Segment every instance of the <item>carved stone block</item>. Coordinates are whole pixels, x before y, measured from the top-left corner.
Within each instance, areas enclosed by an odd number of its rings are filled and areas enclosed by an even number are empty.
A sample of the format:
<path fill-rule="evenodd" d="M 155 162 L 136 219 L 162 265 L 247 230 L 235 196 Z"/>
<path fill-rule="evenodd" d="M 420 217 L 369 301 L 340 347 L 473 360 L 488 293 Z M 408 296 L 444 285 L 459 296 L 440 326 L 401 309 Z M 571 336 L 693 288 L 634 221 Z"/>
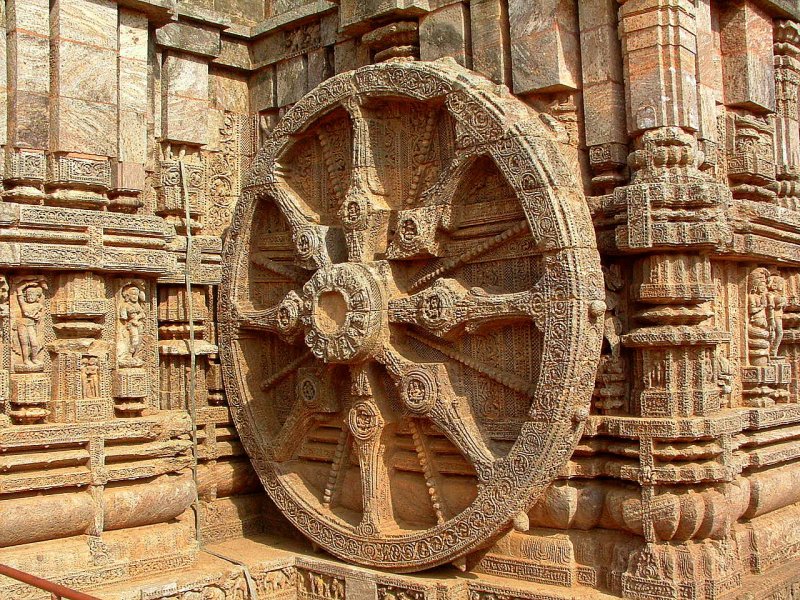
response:
<path fill-rule="evenodd" d="M 111 165 L 108 159 L 93 158 L 62 154 L 58 154 L 51 157 L 50 166 L 49 183 L 70 187 L 105 190 L 111 188 Z"/>
<path fill-rule="evenodd" d="M 771 41 L 772 37 L 772 19 L 757 3 L 750 0 L 738 0 L 726 6 L 720 13 L 720 39 L 723 61 L 725 103 L 729 105 L 750 107 L 758 111 L 773 111 L 775 106 L 774 72 Z"/>
<path fill-rule="evenodd" d="M 93 400 L 78 400 L 75 404 L 75 420 L 81 422 L 102 422 L 114 417 L 113 404 L 107 400 L 99 399 Z"/>
<path fill-rule="evenodd" d="M 146 398 L 150 396 L 150 386 L 148 372 L 141 368 L 122 368 L 114 371 L 113 376 L 113 394 L 115 399 L 114 408 L 120 416 L 140 416 L 147 408 Z"/>
<path fill-rule="evenodd" d="M 9 414 L 15 422 L 25 424 L 42 422 L 51 412 L 48 406 L 51 400 L 51 384 L 49 375 L 44 373 L 15 373 L 10 376 L 10 398 L 11 410 Z"/>
<path fill-rule="evenodd" d="M 20 150 L 8 150 L 6 154 L 6 158 L 5 179 L 31 182 L 43 182 L 47 173 L 46 158 L 44 152 Z"/>
<path fill-rule="evenodd" d="M 580 64 L 577 60 L 579 43 L 576 5 L 569 2 L 529 2 L 525 0 L 510 0 L 508 4 L 513 82 L 513 91 L 518 94 L 574 90 L 579 86 Z"/>
<path fill-rule="evenodd" d="M 204 165 L 174 160 L 165 160 L 160 162 L 160 192 L 158 198 L 158 211 L 164 213 L 183 217 L 185 209 L 184 194 L 188 193 L 190 208 L 190 215 L 199 216 L 205 213 L 205 202 L 206 170 Z M 186 179 L 185 185 L 182 179 L 184 175 Z"/>
<path fill-rule="evenodd" d="M 423 14 L 429 10 L 429 2 L 425 0 L 342 0 L 340 11 L 340 26 L 344 28 L 356 27 L 378 17 L 418 15 Z"/>
<path fill-rule="evenodd" d="M 435 60 L 446 56 L 454 59 L 463 66 L 467 66 L 467 53 L 469 18 L 469 13 L 464 3 L 458 2 L 442 8 L 427 15 L 421 19 L 419 31 L 420 60 Z"/>

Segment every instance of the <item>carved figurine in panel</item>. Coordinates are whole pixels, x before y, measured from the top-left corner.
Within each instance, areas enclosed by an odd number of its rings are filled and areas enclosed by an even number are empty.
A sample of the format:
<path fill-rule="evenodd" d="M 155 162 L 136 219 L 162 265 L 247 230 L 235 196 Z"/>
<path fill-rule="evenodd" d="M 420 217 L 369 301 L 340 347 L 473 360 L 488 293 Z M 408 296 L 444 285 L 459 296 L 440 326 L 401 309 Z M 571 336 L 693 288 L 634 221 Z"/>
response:
<path fill-rule="evenodd" d="M 342 578 L 309 570 L 302 574 L 299 580 L 299 584 L 298 597 L 307 600 L 345 600 L 345 582 Z"/>
<path fill-rule="evenodd" d="M 141 367 L 144 363 L 142 354 L 144 331 L 146 324 L 146 296 L 143 282 L 131 281 L 123 285 L 119 295 L 118 318 L 121 325 L 117 351 L 117 362 L 120 367 Z"/>
<path fill-rule="evenodd" d="M 45 294 L 48 286 L 44 280 L 36 276 L 18 278 L 14 290 L 14 303 L 15 311 L 13 327 L 16 333 L 16 344 L 15 349 L 18 358 L 14 368 L 15 372 L 39 372 L 44 370 L 44 334 L 42 330 L 45 323 L 46 309 L 46 298 Z"/>
<path fill-rule="evenodd" d="M 293 567 L 286 567 L 284 568 L 266 572 L 255 576 L 258 593 L 269 600 L 293 600 L 297 594 L 297 570 Z"/>
<path fill-rule="evenodd" d="M 49 374 L 45 372 L 49 364 L 49 357 L 44 346 L 49 338 L 47 328 L 51 326 L 47 293 L 49 287 L 45 279 L 37 275 L 24 275 L 11 278 L 10 318 L 12 331 L 11 342 L 12 347 L 10 385 L 10 416 L 18 423 L 35 423 L 43 421 L 51 412 L 49 405 L 51 398 L 51 384 Z"/>
<path fill-rule="evenodd" d="M 746 325 L 748 364 L 742 368 L 743 397 L 745 405 L 754 406 L 768 406 L 778 402 L 785 402 L 788 397 L 788 387 L 791 377 L 791 367 L 784 357 L 779 354 L 784 335 L 784 313 L 788 300 L 786 294 L 786 282 L 781 275 L 763 267 L 756 267 L 747 276 L 747 294 L 746 299 L 747 321 Z"/>
<path fill-rule="evenodd" d="M 603 271 L 605 287 L 605 300 L 606 310 L 603 329 L 604 345 L 604 352 L 601 358 L 596 387 L 594 391 L 595 398 L 594 407 L 604 413 L 612 413 L 624 407 L 626 392 L 625 365 L 622 358 L 622 340 L 623 326 L 620 317 L 622 313 L 621 298 L 623 283 L 620 265 L 614 264 L 607 267 L 603 265 Z"/>
<path fill-rule="evenodd" d="M 116 297 L 116 368 L 114 374 L 114 387 L 115 407 L 119 415 L 128 416 L 140 415 L 147 407 L 147 399 L 150 395 L 150 378 L 148 369 L 151 365 L 151 349 L 148 340 L 153 335 L 150 331 L 152 320 L 148 303 L 147 287 L 145 281 L 138 279 L 126 279 L 119 282 Z"/>
<path fill-rule="evenodd" d="M 748 347 L 749 363 L 754 366 L 764 366 L 769 363 L 772 333 L 774 329 L 774 322 L 772 318 L 772 309 L 768 292 L 768 286 L 770 275 L 769 270 L 759 267 L 751 272 L 748 279 L 749 290 L 747 299 L 748 321 Z"/>
<path fill-rule="evenodd" d="M 378 585 L 378 600 L 426 600 L 424 591 L 408 589 L 392 585 L 382 585 Z"/>

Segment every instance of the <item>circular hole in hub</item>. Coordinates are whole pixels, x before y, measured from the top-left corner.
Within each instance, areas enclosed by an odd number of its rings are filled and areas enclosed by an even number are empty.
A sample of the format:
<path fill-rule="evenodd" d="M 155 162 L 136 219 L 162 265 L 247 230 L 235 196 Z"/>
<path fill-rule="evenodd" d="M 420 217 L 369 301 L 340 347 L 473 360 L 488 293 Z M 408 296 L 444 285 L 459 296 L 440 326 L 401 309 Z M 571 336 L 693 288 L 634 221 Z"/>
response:
<path fill-rule="evenodd" d="M 317 303 L 318 307 L 315 316 L 315 322 L 318 329 L 327 334 L 332 334 L 337 332 L 344 325 L 348 307 L 344 297 L 339 291 L 328 291 L 319 295 Z"/>

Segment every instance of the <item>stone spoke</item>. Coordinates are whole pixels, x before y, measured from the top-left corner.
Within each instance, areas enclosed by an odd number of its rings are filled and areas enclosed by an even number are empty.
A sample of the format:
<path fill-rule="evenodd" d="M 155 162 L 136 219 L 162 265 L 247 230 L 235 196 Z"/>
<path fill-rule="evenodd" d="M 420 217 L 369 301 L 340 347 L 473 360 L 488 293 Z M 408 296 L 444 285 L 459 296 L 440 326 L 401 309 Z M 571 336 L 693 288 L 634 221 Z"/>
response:
<path fill-rule="evenodd" d="M 393 348 L 387 345 L 380 359 L 397 387 L 404 407 L 412 416 L 427 418 L 437 426 L 460 451 L 473 466 L 481 483 L 487 482 L 491 477 L 495 457 L 474 415 L 469 402 L 465 397 L 457 395 L 452 385 L 446 366 L 441 363 L 415 363 L 408 360 Z"/>
<path fill-rule="evenodd" d="M 307 434 L 313 429 L 313 425 L 316 420 L 314 411 L 303 403 L 300 399 L 297 399 L 289 414 L 272 442 L 273 457 L 278 462 L 282 462 L 292 459 L 297 449 L 305 439 Z"/>
<path fill-rule="evenodd" d="M 430 264 L 416 279 L 412 281 L 409 287 L 410 292 L 418 291 L 431 282 L 457 269 L 478 257 L 500 246 L 509 240 L 530 231 L 527 222 L 520 222 L 497 235 L 477 243 L 473 248 L 460 253 L 455 256 L 443 257 Z"/>
<path fill-rule="evenodd" d="M 263 381 L 260 386 L 263 391 L 269 390 L 273 386 L 295 372 L 306 362 L 310 360 L 313 356 L 310 351 L 305 351 L 302 355 Z"/>
<path fill-rule="evenodd" d="M 453 515 L 442 495 L 442 478 L 435 464 L 435 457 L 428 440 L 417 419 L 409 419 L 413 441 L 420 465 L 422 469 L 434 513 L 438 524 L 443 523 Z"/>
<path fill-rule="evenodd" d="M 337 441 L 337 445 L 330 468 L 323 496 L 322 505 L 329 508 L 336 502 L 339 495 L 344 478 L 344 466 L 348 458 L 352 441 L 352 436 L 346 424 L 342 429 Z"/>
<path fill-rule="evenodd" d="M 299 264 L 305 269 L 317 269 L 337 261 L 341 258 L 337 252 L 341 233 L 337 228 L 319 224 L 316 220 L 319 216 L 309 216 L 314 212 L 307 208 L 304 202 L 288 185 L 280 184 L 273 184 L 270 188 L 270 194 L 286 218 L 290 226 Z M 305 212 L 300 210 L 298 206 L 306 208 Z"/>
<path fill-rule="evenodd" d="M 259 270 L 282 276 L 295 283 L 302 285 L 308 278 L 308 273 L 304 270 L 297 267 L 289 263 L 282 262 L 272 259 L 265 253 L 254 253 L 250 259 L 252 265 Z"/>
<path fill-rule="evenodd" d="M 382 399 L 374 397 L 372 384 L 367 368 L 363 365 L 352 367 L 352 393 L 354 402 L 348 414 L 347 423 L 357 450 L 361 473 L 363 517 L 356 530 L 363 535 L 371 536 L 378 535 L 393 527 L 389 474 L 384 455 L 386 445 L 384 441 L 387 431 L 387 423 L 391 415 Z"/>
<path fill-rule="evenodd" d="M 480 288 L 465 289 L 459 282 L 453 279 L 440 279 L 434 286 L 408 297 L 392 300 L 389 304 L 389 318 L 392 323 L 410 324 L 423 329 L 430 334 L 443 339 L 455 339 L 467 333 L 473 333 L 488 326 L 499 326 L 521 321 L 532 322 L 537 325 L 541 322 L 543 302 L 541 294 L 534 290 L 505 294 L 491 294 Z"/>
<path fill-rule="evenodd" d="M 387 249 L 387 257 L 396 260 L 415 260 L 423 258 L 441 256 L 446 242 L 446 232 L 452 228 L 452 207 L 453 199 L 467 171 L 474 161 L 474 155 L 456 155 L 440 172 L 436 182 L 423 191 L 416 203 L 417 207 L 398 211 L 397 215 L 395 233 Z"/>
<path fill-rule="evenodd" d="M 485 377 L 509 389 L 529 397 L 533 394 L 534 386 L 527 380 L 513 373 L 492 366 L 467 356 L 453 348 L 452 344 L 435 341 L 409 331 L 407 335 L 435 350 L 447 357 L 467 367 Z"/>
<path fill-rule="evenodd" d="M 352 165 L 349 185 L 339 212 L 339 216 L 345 232 L 348 260 L 352 262 L 372 261 L 378 253 L 384 252 L 387 246 L 387 241 L 390 211 L 384 199 L 386 192 L 376 170 L 374 152 L 375 145 L 371 139 L 371 124 L 366 111 L 356 98 L 352 98 L 344 105 L 351 119 L 353 131 L 352 156 Z"/>
<path fill-rule="evenodd" d="M 422 206 L 451 205 L 455 195 L 465 175 L 474 162 L 476 157 L 474 154 L 463 153 L 459 153 L 447 164 L 440 170 L 437 180 L 420 194 L 419 203 Z"/>
<path fill-rule="evenodd" d="M 301 331 L 300 322 L 300 313 L 302 305 L 302 301 L 298 293 L 292 290 L 276 305 L 267 309 L 255 310 L 237 310 L 237 325 L 241 329 L 275 334 L 287 340 L 295 340 Z"/>
<path fill-rule="evenodd" d="M 330 373 L 313 368 L 298 368 L 295 402 L 274 440 L 273 451 L 276 460 L 280 462 L 291 459 L 295 452 L 306 436 L 323 416 L 334 414 L 340 411 L 340 405 L 336 395 L 330 384 Z"/>

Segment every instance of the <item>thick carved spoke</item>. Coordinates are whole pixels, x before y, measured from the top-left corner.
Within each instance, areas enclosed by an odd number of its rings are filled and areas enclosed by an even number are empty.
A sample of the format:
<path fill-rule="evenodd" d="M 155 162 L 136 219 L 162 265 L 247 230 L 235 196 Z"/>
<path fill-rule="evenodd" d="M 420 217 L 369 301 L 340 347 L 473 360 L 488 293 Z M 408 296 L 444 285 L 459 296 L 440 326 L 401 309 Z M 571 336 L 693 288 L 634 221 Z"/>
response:
<path fill-rule="evenodd" d="M 413 363 L 404 358 L 394 349 L 385 347 L 381 360 L 398 388 L 404 407 L 412 416 L 428 418 L 438 427 L 474 466 L 480 482 L 487 482 L 491 475 L 495 458 L 466 398 L 457 395 L 453 388 L 446 367 L 440 363 Z"/>
<path fill-rule="evenodd" d="M 237 322 L 241 329 L 272 333 L 280 336 L 287 340 L 293 340 L 298 336 L 301 330 L 300 323 L 300 313 L 302 301 L 297 292 L 291 290 L 278 305 L 262 310 L 239 310 Z"/>
<path fill-rule="evenodd" d="M 397 260 L 410 260 L 433 256 L 441 256 L 447 237 L 442 235 L 452 227 L 452 211 L 453 199 L 465 173 L 474 161 L 474 156 L 458 155 L 440 173 L 437 181 L 421 194 L 418 207 L 399 211 L 394 235 L 387 250 L 387 257 Z"/>
<path fill-rule="evenodd" d="M 296 249 L 299 263 L 305 269 L 317 269 L 338 261 L 341 257 L 337 250 L 340 246 L 341 231 L 335 228 L 317 223 L 297 207 L 305 205 L 298 195 L 286 185 L 276 184 L 270 187 L 270 195 L 285 215 L 292 231 L 292 239 Z M 308 214 L 312 214 L 309 208 Z"/>
<path fill-rule="evenodd" d="M 371 140 L 370 121 L 365 110 L 354 97 L 344 105 L 351 118 L 353 130 L 352 164 L 349 187 L 345 193 L 339 216 L 344 228 L 349 262 L 368 262 L 374 260 L 376 254 L 384 251 L 387 245 L 387 241 L 390 211 L 384 199 L 385 191 L 375 168 L 374 145 Z"/>
<path fill-rule="evenodd" d="M 329 383 L 330 377 L 316 369 L 298 369 L 295 402 L 287 417 L 273 441 L 273 454 L 278 463 L 291 459 L 299 446 L 306 436 L 323 416 L 338 413 L 340 408 L 336 395 Z"/>
<path fill-rule="evenodd" d="M 316 414 L 313 410 L 306 406 L 298 399 L 277 434 L 272 441 L 273 457 L 278 462 L 283 462 L 291 459 L 314 424 Z"/>
<path fill-rule="evenodd" d="M 354 402 L 348 414 L 348 426 L 356 446 L 361 472 L 363 508 L 363 518 L 357 529 L 361 534 L 371 536 L 384 533 L 393 526 L 388 470 L 384 458 L 385 447 L 384 440 L 387 423 L 390 413 L 384 403 L 373 394 L 373 386 L 366 368 L 354 367 L 352 385 Z"/>
<path fill-rule="evenodd" d="M 467 290 L 454 279 L 441 279 L 434 286 L 409 297 L 394 300 L 389 303 L 389 322 L 413 324 L 438 337 L 449 339 L 457 338 L 465 333 L 473 333 L 488 325 L 502 325 L 521 320 L 539 323 L 542 316 L 541 294 L 533 290 L 507 294 L 490 294 L 479 288 Z"/>
<path fill-rule="evenodd" d="M 452 205 L 453 200 L 465 174 L 475 161 L 476 156 L 466 153 L 459 153 L 446 165 L 442 168 L 436 181 L 422 192 L 420 196 L 420 204 L 424 206 L 447 205 Z"/>

